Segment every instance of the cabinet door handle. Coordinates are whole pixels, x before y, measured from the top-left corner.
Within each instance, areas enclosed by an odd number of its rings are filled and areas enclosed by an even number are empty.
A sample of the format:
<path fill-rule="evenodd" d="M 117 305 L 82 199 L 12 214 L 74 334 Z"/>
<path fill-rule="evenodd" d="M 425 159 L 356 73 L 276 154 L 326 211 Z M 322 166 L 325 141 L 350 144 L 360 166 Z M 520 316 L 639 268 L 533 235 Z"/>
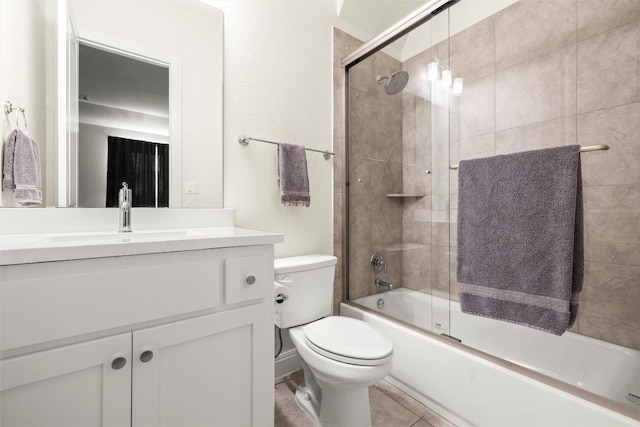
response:
<path fill-rule="evenodd" d="M 246 283 L 249 285 L 253 285 L 256 281 L 256 279 L 254 275 L 250 275 L 246 276 Z"/>
<path fill-rule="evenodd" d="M 126 364 L 126 358 L 122 357 L 117 357 L 111 362 L 112 369 L 117 370 L 122 369 Z"/>
<path fill-rule="evenodd" d="M 152 351 L 148 350 L 143 352 L 142 352 L 140 356 L 140 361 L 144 363 L 146 363 L 153 359 L 154 355 Z"/>

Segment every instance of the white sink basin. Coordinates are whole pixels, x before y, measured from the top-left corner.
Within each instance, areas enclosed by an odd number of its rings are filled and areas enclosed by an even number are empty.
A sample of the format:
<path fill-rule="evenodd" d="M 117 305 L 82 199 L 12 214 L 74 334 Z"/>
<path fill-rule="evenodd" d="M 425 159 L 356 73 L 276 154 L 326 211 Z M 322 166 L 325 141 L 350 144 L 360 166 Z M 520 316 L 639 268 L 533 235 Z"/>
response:
<path fill-rule="evenodd" d="M 112 232 L 104 233 L 85 233 L 71 234 L 49 235 L 42 238 L 45 242 L 54 243 L 73 243 L 94 244 L 106 243 L 151 242 L 165 241 L 190 237 L 202 236 L 202 233 L 192 230 L 178 230 L 173 229 L 169 230 L 158 230 L 136 231 L 125 233 Z"/>

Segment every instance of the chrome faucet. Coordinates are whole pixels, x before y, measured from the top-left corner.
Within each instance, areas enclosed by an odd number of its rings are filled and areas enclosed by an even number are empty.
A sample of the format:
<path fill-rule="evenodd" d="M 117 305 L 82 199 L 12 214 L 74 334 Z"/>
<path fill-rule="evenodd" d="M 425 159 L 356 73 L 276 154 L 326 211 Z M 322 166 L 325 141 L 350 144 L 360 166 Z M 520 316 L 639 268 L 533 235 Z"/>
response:
<path fill-rule="evenodd" d="M 388 291 L 392 291 L 394 289 L 394 285 L 392 283 L 388 282 L 385 281 L 379 278 L 376 278 L 374 284 L 378 287 L 384 287 L 388 289 Z"/>
<path fill-rule="evenodd" d="M 132 190 L 128 188 L 128 184 L 125 182 L 122 183 L 123 187 L 119 191 L 119 227 L 118 232 L 123 233 L 132 231 L 131 222 L 131 210 Z"/>

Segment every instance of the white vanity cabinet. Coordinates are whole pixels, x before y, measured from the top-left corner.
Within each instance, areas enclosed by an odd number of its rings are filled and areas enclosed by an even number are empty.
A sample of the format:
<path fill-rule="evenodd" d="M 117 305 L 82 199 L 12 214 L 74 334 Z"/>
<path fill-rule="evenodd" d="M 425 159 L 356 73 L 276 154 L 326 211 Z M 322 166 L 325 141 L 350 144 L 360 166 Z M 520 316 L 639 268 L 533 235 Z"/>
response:
<path fill-rule="evenodd" d="M 0 422 L 2 427 L 22 426 L 254 426 L 273 425 L 273 245 L 260 245 L 0 266 L 0 319 L 2 359 L 0 363 Z"/>
<path fill-rule="evenodd" d="M 131 333 L 114 336 L 29 354 L 0 361 L 0 381 L 1 385 L 0 402 L 0 426 L 5 427 L 30 426 L 130 426 L 131 400 Z"/>

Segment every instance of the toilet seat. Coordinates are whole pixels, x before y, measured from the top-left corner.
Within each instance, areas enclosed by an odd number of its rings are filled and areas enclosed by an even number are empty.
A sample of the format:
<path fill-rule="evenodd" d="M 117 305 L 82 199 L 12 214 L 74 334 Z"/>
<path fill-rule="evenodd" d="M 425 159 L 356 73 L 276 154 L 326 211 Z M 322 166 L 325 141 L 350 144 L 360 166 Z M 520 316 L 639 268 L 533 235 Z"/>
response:
<path fill-rule="evenodd" d="M 304 326 L 305 342 L 312 350 L 328 358 L 336 361 L 355 365 L 368 366 L 384 365 L 392 358 L 392 342 L 363 321 L 343 316 L 332 316 L 316 321 Z"/>

